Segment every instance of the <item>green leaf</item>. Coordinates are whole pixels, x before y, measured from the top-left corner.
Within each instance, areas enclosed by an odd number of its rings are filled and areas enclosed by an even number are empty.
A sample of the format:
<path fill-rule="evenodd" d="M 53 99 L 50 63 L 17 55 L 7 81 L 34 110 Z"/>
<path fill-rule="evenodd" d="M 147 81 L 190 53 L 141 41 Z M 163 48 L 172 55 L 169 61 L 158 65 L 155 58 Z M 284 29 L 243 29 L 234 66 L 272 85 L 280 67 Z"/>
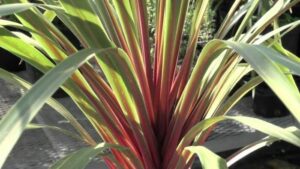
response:
<path fill-rule="evenodd" d="M 257 50 L 258 51 L 265 54 L 267 56 L 272 60 L 279 64 L 284 66 L 290 69 L 291 73 L 296 75 L 300 76 L 300 63 L 299 61 L 297 62 L 293 60 L 288 57 L 282 55 L 274 50 L 270 49 L 266 50 L 268 48 L 264 46 L 255 46 L 255 47 Z"/>
<path fill-rule="evenodd" d="M 202 167 L 202 169 L 227 169 L 226 161 L 205 147 L 203 146 L 189 146 L 184 149 L 184 151 L 188 151 L 193 154 L 195 154 L 199 157 Z"/>
<path fill-rule="evenodd" d="M 213 40 L 206 45 L 201 53 L 189 80 L 180 100 L 177 106 L 177 108 L 192 106 L 191 100 L 197 96 L 197 92 L 202 83 L 206 81 L 202 78 L 207 72 L 209 67 L 218 57 L 223 56 L 219 54 L 226 49 L 231 49 L 246 60 L 263 80 L 268 84 L 271 88 L 283 102 L 296 118 L 300 122 L 300 95 L 297 89 L 290 79 L 286 74 L 279 66 L 279 64 L 291 70 L 295 73 L 300 74 L 300 64 L 288 58 L 283 56 L 272 49 L 261 45 L 251 45 L 243 43 L 235 42 L 231 41 Z M 177 119 L 182 122 L 182 117 Z"/>
<path fill-rule="evenodd" d="M 15 28 L 25 31 L 38 34 L 39 33 L 34 30 L 29 28 L 28 28 L 21 24 L 17 22 L 12 21 L 3 19 L 0 19 L 0 25 L 2 26 L 6 26 Z"/>
<path fill-rule="evenodd" d="M 33 32 L 30 32 L 32 36 L 43 48 L 43 49 L 49 58 L 51 58 L 54 62 L 58 62 L 63 59 L 67 56 L 62 48 L 69 49 L 70 47 L 65 46 L 66 41 L 67 41 L 63 34 L 51 23 L 48 21 L 46 17 L 44 17 L 40 10 L 39 10 L 35 8 L 16 14 L 17 18 L 24 26 L 33 30 L 35 31 Z M 56 12 L 61 13 L 60 7 L 58 7 L 54 5 L 45 5 L 39 4 L 39 7 L 52 7 L 55 11 Z M 2 0 L 6 3 L 18 2 L 22 3 L 22 0 Z M 34 33 L 35 32 L 38 32 L 38 34 Z"/>
<path fill-rule="evenodd" d="M 84 169 L 87 165 L 92 159 L 93 158 L 97 156 L 105 157 L 111 155 L 110 149 L 112 148 L 121 151 L 125 151 L 128 149 L 117 145 L 116 145 L 104 143 L 101 143 L 96 146 L 83 148 L 68 155 L 64 158 L 56 162 L 50 169 Z"/>
<path fill-rule="evenodd" d="M 227 158 L 227 163 L 228 167 L 232 166 L 233 164 L 237 162 L 243 158 L 244 158 L 250 154 L 266 146 L 269 146 L 275 142 L 280 140 L 280 139 L 268 136 L 264 138 L 249 145 L 248 145 L 240 150 L 231 155 Z M 294 127 L 289 127 L 284 130 L 286 130 L 292 132 L 300 137 L 300 131 L 298 128 Z"/>
<path fill-rule="evenodd" d="M 222 72 L 217 72 L 223 70 L 221 66 L 231 59 L 239 59 L 231 57 L 240 57 L 235 55 L 228 55 L 224 57 L 223 52 L 230 49 L 248 62 L 257 73 L 271 88 L 283 102 L 299 122 L 300 120 L 300 95 L 297 89 L 286 74 L 279 66 L 279 64 L 291 69 L 295 72 L 300 73 L 300 68 L 299 63 L 291 60 L 273 51 L 274 50 L 260 45 L 250 45 L 248 44 L 230 41 L 213 40 L 205 46 L 200 55 L 195 66 L 188 82 L 175 108 L 173 118 L 170 124 L 166 142 L 165 143 L 168 149 L 166 153 L 173 154 L 174 147 L 180 138 L 180 134 L 183 129 L 184 125 L 189 123 L 188 120 L 191 113 L 193 112 L 195 104 L 199 101 L 197 97 L 200 96 L 206 99 L 206 95 L 203 96 L 201 92 L 205 92 L 205 88 L 202 84 L 209 84 L 211 77 L 206 75 L 208 74 L 212 77 L 219 73 L 224 73 Z M 213 72 L 209 70 L 210 66 L 219 58 L 223 59 Z M 208 111 L 202 109 L 200 113 L 204 114 Z M 215 86 L 210 86 L 214 88 L 215 90 Z"/>
<path fill-rule="evenodd" d="M 211 104 L 207 109 L 208 109 L 206 115 L 205 113 L 205 118 L 210 118 L 208 117 L 216 116 L 216 112 L 220 107 L 224 105 L 224 101 L 227 99 L 227 101 L 232 97 L 227 98 L 229 93 L 236 84 L 247 74 L 252 70 L 251 66 L 248 64 L 243 63 L 238 65 L 233 69 L 226 69 L 232 71 L 228 71 L 221 76 L 223 76 L 222 78 L 218 80 L 222 84 L 220 87 L 219 82 L 217 85 L 213 85 L 215 89 L 214 90 L 213 92 L 209 92 L 212 99 L 208 102 Z M 241 96 L 236 99 L 236 100 L 240 100 L 240 98 L 244 95 L 238 95 Z M 225 115 L 223 114 L 217 114 L 220 115 Z"/>
<path fill-rule="evenodd" d="M 250 91 L 256 87 L 258 85 L 264 81 L 260 78 L 262 77 L 256 76 L 258 77 L 255 77 L 238 89 L 233 95 L 228 98 L 218 110 L 216 114 L 214 115 L 224 115 L 242 98 Z"/>
<path fill-rule="evenodd" d="M 226 120 L 234 120 L 251 127 L 261 132 L 276 138 L 278 138 L 300 147 L 300 137 L 299 137 L 293 133 L 284 129 L 280 127 L 265 121 L 251 117 L 237 116 L 216 116 L 218 117 L 213 117 L 202 121 L 197 124 L 189 130 L 185 136 L 182 139 L 180 143 L 177 148 L 177 151 L 181 151 L 187 146 L 194 140 L 195 144 L 196 142 L 197 144 L 202 137 L 201 132 L 203 132 L 219 122 Z"/>
<path fill-rule="evenodd" d="M 143 150 L 142 154 L 146 154 L 149 165 L 154 165 L 150 162 L 151 158 L 151 151 L 153 152 L 157 151 L 156 146 L 156 140 L 154 132 L 151 126 L 149 115 L 147 112 L 148 110 L 145 103 L 144 96 L 141 92 L 140 84 L 138 83 L 136 74 L 130 61 L 127 54 L 123 50 L 119 50 L 111 54 L 118 57 L 118 59 L 111 57 L 105 57 L 99 58 L 100 64 L 103 71 L 119 103 L 121 108 L 125 115 L 130 126 L 134 136 L 138 143 L 139 148 Z"/>
<path fill-rule="evenodd" d="M 47 18 L 48 21 L 51 22 L 55 19 L 56 15 L 56 13 L 52 11 L 48 10 L 46 10 L 43 14 L 45 18 Z"/>
<path fill-rule="evenodd" d="M 0 17 L 1 17 L 17 13 L 27 10 L 33 7 L 36 7 L 37 5 L 38 4 L 28 3 L 11 3 L 13 4 L 8 4 L 0 5 Z"/>
<path fill-rule="evenodd" d="M 59 127 L 47 125 L 42 124 L 38 124 L 30 123 L 32 124 L 28 124 L 26 127 L 27 130 L 40 129 L 49 129 L 60 132 L 61 133 L 65 135 L 78 140 L 84 142 L 84 140 L 78 135 L 70 131 L 63 129 Z"/>
<path fill-rule="evenodd" d="M 232 120 L 237 121 L 241 123 L 249 126 L 261 132 L 273 137 L 281 139 L 297 146 L 300 147 L 300 137 L 293 133 L 273 124 L 269 123 L 259 119 L 247 117 L 240 116 L 228 117 L 228 116 L 225 118 Z"/>
<path fill-rule="evenodd" d="M 295 21 L 291 23 L 285 25 L 275 29 L 261 36 L 256 40 L 255 40 L 254 44 L 261 44 L 263 43 L 277 34 L 282 33 L 280 32 L 286 31 L 280 36 L 283 36 L 288 32 L 292 30 L 298 26 L 299 26 L 300 22 L 298 19 L 297 21 Z"/>
<path fill-rule="evenodd" d="M 109 35 L 111 40 L 118 46 L 122 46 L 120 44 L 119 38 L 117 34 L 116 29 L 118 29 L 113 23 L 112 19 L 114 18 L 111 18 L 116 16 L 110 16 L 110 12 L 107 8 L 105 1 L 100 1 L 88 0 L 93 10 L 97 15 L 98 17 L 101 21 L 105 30 L 108 34 Z"/>
<path fill-rule="evenodd" d="M 89 46 L 90 47 L 102 48 L 109 47 L 113 47 L 112 43 L 108 38 L 106 33 L 103 29 L 103 25 L 97 17 L 97 16 L 92 9 L 88 1 L 68 0 L 59 0 L 66 12 L 69 16 L 69 20 L 72 20 L 71 24 L 77 28 L 78 32 L 80 35 L 79 37 L 83 39 Z"/>
<path fill-rule="evenodd" d="M 224 20 L 220 26 L 215 36 L 215 37 L 220 38 L 224 38 L 225 36 L 232 27 L 247 11 L 247 10 L 251 4 L 251 1 L 247 2 L 247 4 L 242 7 L 240 8 L 242 9 L 237 10 L 242 0 L 235 0 L 227 14 Z"/>
<path fill-rule="evenodd" d="M 2 27 L 0 27 L 0 35 L 1 33 L 0 40 L 0 44 L 1 48 L 5 49 L 13 54 L 20 57 L 23 60 L 30 64 L 35 66 L 39 71 L 45 72 L 54 66 L 51 62 L 46 56 L 36 49 L 31 45 L 23 41 L 14 35 L 9 31 L 6 29 Z M 8 57 L 6 56 L 0 56 L 1 57 Z"/>
<path fill-rule="evenodd" d="M 67 110 L 63 105 L 54 99 L 53 98 L 49 98 L 47 101 L 47 104 L 53 108 L 55 110 L 62 116 L 67 120 L 68 120 L 73 127 L 79 132 L 82 137 L 87 143 L 92 145 L 96 143 L 95 142 L 91 136 L 88 133 L 77 120 L 72 114 L 72 113 Z M 5 70 L 0 68 L 0 78 L 1 78 L 9 82 L 17 85 L 26 90 L 29 90 L 32 86 L 30 83 L 19 77 Z"/>
<path fill-rule="evenodd" d="M 258 6 L 260 1 L 258 0 L 253 0 L 252 2 L 251 0 L 251 5 L 247 10 L 247 12 L 243 20 L 239 25 L 239 27 L 235 34 L 234 39 L 237 40 L 239 39 L 242 33 L 249 24 L 249 22 L 253 16 L 253 14 L 256 10 Z"/>
<path fill-rule="evenodd" d="M 60 11 L 61 13 L 62 9 L 60 7 L 52 5 L 37 4 L 33 3 L 9 3 L 11 4 L 6 4 L 0 5 L 0 17 L 1 17 L 5 16 L 19 13 L 30 9 L 34 7 L 38 7 L 44 9 Z"/>
<path fill-rule="evenodd" d="M 3 163 L 21 135 L 27 125 L 35 116 L 42 107 L 47 100 L 67 78 L 73 74 L 77 69 L 81 65 L 90 58 L 97 52 L 100 54 L 107 54 L 115 50 L 110 48 L 105 50 L 89 49 L 83 50 L 71 56 L 56 67 L 50 71 L 37 82 L 28 93 L 21 98 L 7 113 L 3 118 L 0 123 L 0 146 L 1 152 L 0 163 L 0 167 L 2 167 Z"/>
<path fill-rule="evenodd" d="M 171 165 L 178 166 L 182 166 L 184 165 L 186 160 L 189 158 L 185 156 L 181 158 L 177 159 L 176 156 L 178 154 L 182 154 L 182 151 L 184 151 L 184 148 L 188 146 L 192 143 L 198 144 L 200 140 L 202 140 L 203 136 L 202 133 L 203 133 L 211 127 L 220 122 L 226 120 L 233 120 L 239 122 L 255 129 L 272 137 L 280 139 L 300 147 L 300 137 L 292 132 L 280 127 L 265 121 L 251 117 L 237 116 L 216 116 L 218 117 L 214 117 L 204 120 L 203 120 L 190 129 L 187 133 L 182 139 L 178 145 L 176 151 L 173 155 L 173 157 L 169 164 Z"/>
<path fill-rule="evenodd" d="M 44 73 L 50 69 L 54 67 L 54 65 L 45 55 L 35 48 L 27 43 L 23 41 L 4 28 L 0 27 L 0 32 L 2 36 L 0 36 L 0 46 L 5 49 L 19 57 L 23 60 L 36 68 Z M 64 85 L 63 88 L 74 101 L 77 105 L 84 113 L 87 118 L 91 123 L 95 129 L 99 132 L 99 123 L 101 123 L 101 119 L 86 96 L 76 83 L 74 80 L 68 79 Z M 47 56 L 51 55 L 55 53 L 55 57 L 63 53 L 54 45 L 49 43 L 50 40 L 47 38 L 50 37 L 45 35 L 49 33 L 49 29 L 45 27 L 45 21 L 41 19 L 37 20 L 38 14 L 34 13 L 31 11 L 26 11 L 26 16 L 24 13 L 22 16 L 26 22 L 25 26 L 29 28 L 43 33 L 44 34 L 35 34 L 34 39 L 38 41 L 46 50 Z M 80 73 L 78 77 L 85 86 L 87 86 L 81 75 L 80 77 Z M 35 29 L 38 27 L 35 25 L 44 25 L 42 29 L 38 26 L 39 30 Z M 67 57 L 64 52 L 62 56 Z M 0 56 L 1 57 L 8 57 L 6 56 Z"/>
<path fill-rule="evenodd" d="M 202 136 L 200 135 L 198 136 L 199 133 L 204 131 L 221 121 L 228 120 L 233 120 L 249 126 L 261 132 L 274 137 L 277 138 L 281 139 L 297 146 L 300 147 L 300 138 L 296 135 L 280 127 L 265 121 L 258 119 L 250 117 L 238 116 L 217 116 L 219 117 L 214 117 L 204 120 L 200 122 L 191 129 L 189 131 L 182 139 L 181 142 L 178 147 L 182 147 L 186 146 L 192 141 L 196 138 L 197 141 Z"/>
<path fill-rule="evenodd" d="M 257 73 L 270 87 L 279 98 L 287 107 L 298 121 L 300 121 L 300 95 L 298 90 L 293 83 L 291 83 L 287 75 L 281 69 L 278 64 L 282 65 L 289 69 L 294 73 L 299 74 L 300 72 L 300 63 L 292 60 L 288 58 L 283 56 L 277 52 L 272 49 L 265 47 L 261 45 L 255 45 L 255 46 L 242 43 L 233 42 L 229 41 L 222 41 L 234 50 L 246 60 L 253 68 Z"/>

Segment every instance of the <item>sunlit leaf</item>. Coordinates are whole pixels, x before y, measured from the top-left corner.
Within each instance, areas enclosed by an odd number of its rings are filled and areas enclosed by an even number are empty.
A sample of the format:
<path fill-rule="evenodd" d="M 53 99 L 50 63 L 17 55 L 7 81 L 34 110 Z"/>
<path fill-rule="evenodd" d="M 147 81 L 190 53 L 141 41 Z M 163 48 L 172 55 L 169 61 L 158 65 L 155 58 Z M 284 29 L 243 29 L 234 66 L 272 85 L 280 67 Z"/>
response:
<path fill-rule="evenodd" d="M 231 155 L 227 158 L 227 164 L 229 167 L 233 165 L 233 164 L 249 155 L 254 152 L 264 147 L 269 146 L 273 143 L 281 139 L 273 137 L 270 137 L 269 136 L 250 144 L 238 151 Z M 295 127 L 287 127 L 286 130 L 294 133 L 300 137 L 300 134 L 299 129 L 298 129 Z"/>
<path fill-rule="evenodd" d="M 77 70 L 78 67 L 90 58 L 96 53 L 94 52 L 99 52 L 102 54 L 110 51 L 115 49 L 108 49 L 101 51 L 94 49 L 87 49 L 82 51 L 75 54 L 68 59 L 67 59 L 55 68 L 50 71 L 33 86 L 30 91 L 19 100 L 7 113 L 0 122 L 0 147 L 2 155 L 0 159 L 0 166 L 2 166 L 9 153 L 27 125 L 35 116 L 42 107 L 47 100 L 68 77 Z M 47 86 L 47 88 L 44 87 Z"/>
<path fill-rule="evenodd" d="M 33 7 L 36 7 L 37 5 L 38 4 L 28 3 L 21 3 L 23 4 L 17 3 L 13 3 L 15 4 L 4 4 L 0 6 L 0 15 L 1 17 L 4 16 L 13 14 L 27 10 Z"/>
<path fill-rule="evenodd" d="M 68 121 L 69 121 L 72 126 L 78 131 L 81 136 L 82 136 L 83 140 L 92 145 L 96 143 L 95 142 L 85 129 L 84 129 L 78 121 L 72 114 L 72 113 L 67 110 L 62 104 L 52 98 L 49 98 L 46 103 L 50 106 L 60 114 Z M 26 89 L 24 90 L 29 90 L 32 86 L 30 83 L 19 77 L 0 68 L 0 77 L 5 80 L 9 82 L 19 86 L 21 88 Z"/>
<path fill-rule="evenodd" d="M 84 169 L 87 165 L 93 158 L 97 156 L 104 157 L 111 155 L 110 149 L 115 149 L 121 151 L 126 151 L 127 149 L 123 147 L 116 145 L 109 144 L 105 143 L 101 143 L 93 147 L 90 147 L 82 148 L 68 155 L 62 159 L 58 161 L 52 166 L 51 165 L 50 169 L 71 169 L 69 168 L 76 169 Z"/>
<path fill-rule="evenodd" d="M 199 157 L 200 161 L 201 164 L 203 169 L 227 169 L 226 161 L 208 149 L 202 146 L 191 146 L 185 148 L 184 151 L 188 151 L 193 154 L 195 154 Z"/>

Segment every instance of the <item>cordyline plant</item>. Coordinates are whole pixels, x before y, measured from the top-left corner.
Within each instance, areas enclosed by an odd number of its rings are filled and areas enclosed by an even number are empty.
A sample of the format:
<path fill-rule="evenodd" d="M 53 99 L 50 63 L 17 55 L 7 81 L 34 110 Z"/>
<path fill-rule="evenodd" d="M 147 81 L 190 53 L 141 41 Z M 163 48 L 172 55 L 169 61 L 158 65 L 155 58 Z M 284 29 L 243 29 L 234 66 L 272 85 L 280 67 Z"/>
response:
<path fill-rule="evenodd" d="M 42 0 L 37 3 L 30 3 L 25 0 L 4 0 L 0 8 L 0 16 L 16 15 L 19 22 L 0 19 L 0 46 L 14 54 L 46 74 L 31 88 L 30 84 L 18 77 L 1 69 L 1 77 L 30 90 L 11 108 L 0 122 L 0 166 L 2 166 L 8 155 L 24 130 L 45 103 L 50 105 L 69 121 L 78 133 L 74 133 L 61 129 L 62 132 L 70 134 L 86 143 L 88 146 L 73 153 L 54 164 L 51 168 L 84 168 L 92 157 L 102 156 L 109 168 L 164 169 L 189 168 L 197 155 L 204 169 L 226 168 L 245 155 L 263 146 L 279 139 L 300 146 L 300 139 L 297 135 L 297 129 L 291 128 L 285 129 L 254 118 L 235 116 L 226 116 L 227 112 L 249 91 L 264 80 L 284 103 L 298 121 L 300 120 L 300 95 L 291 74 L 300 75 L 299 58 L 284 49 L 280 43 L 280 36 L 298 25 L 298 21 L 279 27 L 276 20 L 300 0 L 275 0 L 261 17 L 253 23 L 252 16 L 256 13 L 260 0 L 250 0 L 246 2 L 241 0 L 235 0 L 227 15 L 215 34 L 215 38 L 204 47 L 199 56 L 196 55 L 197 40 L 204 16 L 210 2 L 206 0 L 193 1 L 194 7 L 191 23 L 188 42 L 184 56 L 179 56 L 186 14 L 190 4 L 190 0 L 157 0 L 154 44 L 149 43 L 147 0 Z M 230 157 L 227 162 L 203 146 L 206 140 L 216 124 L 224 120 L 234 120 L 250 126 L 270 136 L 244 149 Z M 50 97 L 60 86 L 70 96 L 104 141 L 98 144 L 65 107 Z M 77 38 L 84 49 L 80 50 L 53 23 L 53 19 L 59 19 Z M 258 75 L 229 96 L 232 89 L 242 77 L 253 71 Z M 226 36 L 234 25 L 237 30 L 232 38 Z M 23 31 L 10 31 L 9 26 Z M 272 27 L 271 31 L 266 33 L 265 29 Z M 182 64 L 178 64 L 179 58 L 183 58 Z M 48 126 L 33 126 L 37 128 Z M 196 56 L 197 62 L 193 62 Z"/>

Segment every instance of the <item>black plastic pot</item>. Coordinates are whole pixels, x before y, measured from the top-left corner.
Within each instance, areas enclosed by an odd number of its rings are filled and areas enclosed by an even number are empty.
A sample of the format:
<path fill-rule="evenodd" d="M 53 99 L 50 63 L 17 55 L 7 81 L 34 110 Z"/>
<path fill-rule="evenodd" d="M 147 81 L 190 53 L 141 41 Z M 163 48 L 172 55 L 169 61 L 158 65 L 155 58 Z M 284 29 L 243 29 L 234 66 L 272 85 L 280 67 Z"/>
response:
<path fill-rule="evenodd" d="M 269 87 L 264 83 L 263 83 L 256 87 L 254 96 L 253 101 L 253 107 L 254 113 L 263 117 L 280 117 L 285 116 L 289 114 L 289 111 L 281 101 Z M 294 77 L 296 83 L 299 89 L 300 85 L 300 78 L 298 77 Z"/>
<path fill-rule="evenodd" d="M 298 56 L 300 55 L 300 28 L 299 26 L 295 28 L 284 36 L 282 38 L 282 44 L 284 47 L 285 48 L 294 54 Z"/>
<path fill-rule="evenodd" d="M 15 72 L 16 72 L 20 71 L 25 70 L 25 66 L 24 62 L 20 62 L 22 61 L 16 56 L 5 50 L 1 48 L 0 49 L 0 67 L 8 71 Z"/>
<path fill-rule="evenodd" d="M 283 104 L 269 87 L 264 83 L 256 87 L 254 96 L 253 101 L 253 107 L 254 113 L 263 117 L 280 117 L 288 115 L 289 113 L 288 109 Z"/>

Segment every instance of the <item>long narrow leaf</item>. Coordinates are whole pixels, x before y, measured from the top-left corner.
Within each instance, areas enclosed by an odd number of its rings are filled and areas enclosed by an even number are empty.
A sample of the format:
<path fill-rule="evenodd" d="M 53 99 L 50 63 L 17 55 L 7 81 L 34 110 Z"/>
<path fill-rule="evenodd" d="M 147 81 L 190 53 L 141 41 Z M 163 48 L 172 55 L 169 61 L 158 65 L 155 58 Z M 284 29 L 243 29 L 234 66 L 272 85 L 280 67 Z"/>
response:
<path fill-rule="evenodd" d="M 107 35 L 103 30 L 103 29 L 102 25 L 100 21 L 94 13 L 88 1 L 68 0 L 60 0 L 60 2 L 68 15 L 69 15 L 69 19 L 71 19 L 73 26 L 75 26 L 78 32 L 77 32 L 85 43 L 84 45 L 86 44 L 90 47 L 102 48 L 107 47 L 113 47 L 113 45 L 109 39 L 108 39 Z"/>
<path fill-rule="evenodd" d="M 0 6 L 0 17 L 7 16 L 5 15 L 10 15 L 15 13 L 19 13 L 20 12 L 25 11 L 33 7 L 36 7 L 37 5 L 38 4 L 28 3 L 21 3 L 23 4 L 17 3 L 13 3 L 15 4 L 5 4 Z"/>
<path fill-rule="evenodd" d="M 253 46 L 245 44 L 240 44 L 233 42 L 226 41 L 226 43 L 236 50 L 253 68 L 262 78 L 278 96 L 292 113 L 299 122 L 300 120 L 300 95 L 297 89 L 292 83 L 290 83 L 289 79 L 280 69 L 276 63 L 287 67 L 291 69 L 293 73 L 300 74 L 300 63 L 293 62 L 289 59 L 277 53 L 273 50 L 266 47 L 260 46 Z"/>
<path fill-rule="evenodd" d="M 77 69 L 77 68 L 87 60 L 92 57 L 95 52 L 100 52 L 101 54 L 108 53 L 115 49 L 109 49 L 101 51 L 94 49 L 87 49 L 75 54 L 50 71 L 42 78 L 38 81 L 34 87 L 15 104 L 3 118 L 0 123 L 0 148 L 1 150 L 0 165 L 1 168 L 5 160 L 15 144 L 21 135 L 26 126 L 34 117 L 42 107 L 46 101 L 68 77 L 72 75 Z"/>
<path fill-rule="evenodd" d="M 243 158 L 260 149 L 266 146 L 269 146 L 275 142 L 280 140 L 279 138 L 269 137 L 269 136 L 264 138 L 249 145 L 248 145 L 240 150 L 231 155 L 227 158 L 227 164 L 229 168 L 231 166 L 235 163 Z M 300 134 L 299 129 L 298 129 L 295 127 L 289 127 L 284 130 L 290 131 L 294 133 L 299 136 L 300 136 Z"/>
<path fill-rule="evenodd" d="M 28 130 L 43 129 L 48 129 L 56 131 L 61 133 L 65 135 L 75 139 L 79 141 L 84 142 L 84 140 L 78 135 L 72 132 L 62 128 L 54 126 L 47 125 L 41 124 L 37 124 L 31 123 L 26 126 L 27 131 Z"/>
<path fill-rule="evenodd" d="M 118 50 L 114 54 L 120 57 L 118 59 L 110 58 L 112 57 L 99 58 L 104 73 L 111 87 L 114 92 L 117 99 L 124 113 L 127 118 L 128 124 L 130 125 L 134 135 L 136 138 L 139 148 L 144 150 L 140 153 L 142 153 L 144 160 L 148 161 L 149 165 L 154 165 L 150 162 L 153 157 L 157 163 L 158 157 L 154 155 L 157 153 L 157 140 L 155 140 L 155 136 L 150 120 L 148 112 L 145 101 L 134 70 L 131 62 L 126 54 L 123 50 Z M 143 135 L 140 134 L 143 133 Z"/>
<path fill-rule="evenodd" d="M 87 165 L 94 157 L 98 156 L 105 157 L 111 155 L 110 149 L 115 149 L 119 151 L 127 151 L 129 150 L 124 147 L 121 147 L 121 146 L 104 143 L 101 143 L 93 147 L 89 147 L 83 148 L 72 153 L 68 155 L 64 158 L 58 161 L 52 166 L 51 165 L 50 169 L 71 169 L 69 168 L 76 169 L 84 169 Z"/>
<path fill-rule="evenodd" d="M 199 157 L 200 161 L 201 164 L 203 169 L 227 169 L 226 161 L 208 149 L 202 146 L 189 146 L 191 147 L 186 147 L 183 152 L 184 155 L 185 151 L 189 151 L 190 153 L 195 154 Z"/>
<path fill-rule="evenodd" d="M 201 135 L 198 134 L 200 134 L 208 129 L 217 123 L 222 121 L 225 120 L 234 120 L 249 126 L 257 130 L 273 137 L 281 139 L 297 146 L 300 147 L 300 137 L 292 132 L 285 130 L 285 129 L 267 122 L 254 118 L 250 117 L 238 116 L 217 116 L 219 117 L 215 117 L 204 120 L 195 125 L 182 139 L 177 148 L 176 153 L 173 154 L 173 157 L 171 161 L 169 161 L 169 168 L 173 168 L 173 166 L 176 166 L 183 165 L 183 158 L 179 158 L 178 154 L 181 154 L 185 147 L 189 146 L 195 139 L 195 144 L 200 139 Z"/>
<path fill-rule="evenodd" d="M 67 110 L 62 104 L 52 98 L 50 98 L 47 100 L 47 104 L 53 108 L 55 110 L 62 116 L 67 120 L 68 120 L 73 127 L 78 131 L 84 140 L 86 142 L 91 145 L 93 145 L 96 143 L 95 142 L 91 136 L 88 133 L 76 119 L 72 114 L 72 113 Z M 0 78 L 17 85 L 26 90 L 29 90 L 32 86 L 30 83 L 19 77 L 0 68 Z"/>

